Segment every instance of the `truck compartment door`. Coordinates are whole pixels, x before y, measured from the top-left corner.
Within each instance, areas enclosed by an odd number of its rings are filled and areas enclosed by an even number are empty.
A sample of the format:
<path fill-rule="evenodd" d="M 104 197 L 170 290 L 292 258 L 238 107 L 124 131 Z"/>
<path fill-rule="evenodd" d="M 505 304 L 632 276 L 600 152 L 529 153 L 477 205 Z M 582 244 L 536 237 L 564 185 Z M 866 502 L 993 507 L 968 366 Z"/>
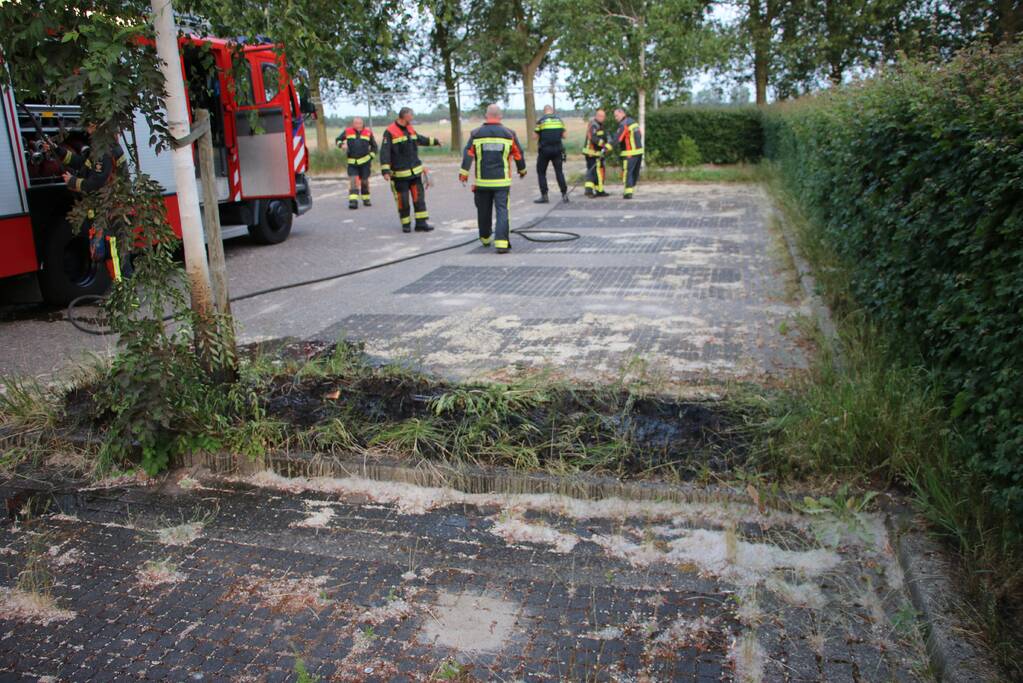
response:
<path fill-rule="evenodd" d="M 289 163 L 288 142 L 284 113 L 281 107 L 261 107 L 259 108 L 238 110 L 235 114 L 242 193 L 243 198 L 276 197 L 289 196 L 292 192 L 292 175 Z"/>

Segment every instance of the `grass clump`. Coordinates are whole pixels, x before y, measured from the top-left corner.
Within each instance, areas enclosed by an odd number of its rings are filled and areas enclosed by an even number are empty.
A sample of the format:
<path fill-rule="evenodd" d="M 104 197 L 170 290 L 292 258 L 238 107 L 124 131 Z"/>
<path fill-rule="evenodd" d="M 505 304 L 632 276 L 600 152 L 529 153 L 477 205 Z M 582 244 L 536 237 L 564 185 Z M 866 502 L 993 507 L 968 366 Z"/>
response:
<path fill-rule="evenodd" d="M 991 497 L 988 483 L 970 465 L 969 442 L 961 436 L 941 390 L 940 380 L 918 358 L 892 343 L 894 336 L 872 321 L 852 296 L 850 269 L 829 246 L 823 235 L 770 172 L 767 183 L 803 255 L 809 261 L 836 322 L 837 340 L 815 339 L 819 351 L 807 372 L 794 378 L 784 389 L 763 400 L 752 426 L 760 464 L 782 476 L 837 478 L 846 482 L 900 487 L 910 493 L 933 530 L 951 543 L 961 558 L 962 583 L 968 598 L 964 609 L 1011 680 L 1023 676 L 1023 666 L 1016 655 L 1023 647 L 1023 525 Z"/>

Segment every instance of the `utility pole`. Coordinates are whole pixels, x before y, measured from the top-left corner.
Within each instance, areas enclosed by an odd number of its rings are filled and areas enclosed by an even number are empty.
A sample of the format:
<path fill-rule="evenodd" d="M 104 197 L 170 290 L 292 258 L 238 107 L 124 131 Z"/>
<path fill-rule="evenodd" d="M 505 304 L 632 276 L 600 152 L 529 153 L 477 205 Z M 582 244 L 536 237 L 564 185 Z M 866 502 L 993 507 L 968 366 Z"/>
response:
<path fill-rule="evenodd" d="M 552 106 L 556 112 L 557 110 L 556 100 L 557 84 L 556 80 L 557 78 L 556 73 L 552 73 L 551 79 L 550 90 Z"/>
<path fill-rule="evenodd" d="M 371 130 L 374 126 L 373 122 L 372 105 L 371 96 L 367 94 L 367 114 L 368 126 Z"/>
<path fill-rule="evenodd" d="M 196 173 L 191 144 L 181 146 L 172 145 L 170 152 L 174 170 L 185 257 L 185 266 L 190 292 L 192 309 L 198 317 L 200 329 L 196 330 L 197 345 L 203 364 L 212 368 L 206 355 L 214 310 L 196 180 Z M 153 21 L 159 68 L 164 77 L 166 94 L 164 101 L 170 138 L 185 139 L 191 132 L 176 28 L 171 0 L 152 0 Z"/>

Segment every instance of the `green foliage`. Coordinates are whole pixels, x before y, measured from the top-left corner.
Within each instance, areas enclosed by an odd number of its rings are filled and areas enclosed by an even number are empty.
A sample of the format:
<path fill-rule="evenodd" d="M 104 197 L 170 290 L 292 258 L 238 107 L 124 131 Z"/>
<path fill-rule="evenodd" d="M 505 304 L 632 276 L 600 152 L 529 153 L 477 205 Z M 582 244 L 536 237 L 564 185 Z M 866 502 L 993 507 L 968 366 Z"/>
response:
<path fill-rule="evenodd" d="M 676 149 L 672 161 L 676 165 L 686 168 L 698 165 L 702 162 L 702 155 L 696 141 L 688 135 L 684 134 L 677 139 Z"/>
<path fill-rule="evenodd" d="M 1019 314 L 1023 304 L 1023 110 L 1023 46 L 1013 46 L 995 52 L 974 48 L 940 69 L 924 64 L 908 64 L 868 83 L 774 109 L 765 118 L 767 154 L 778 163 L 787 186 L 802 199 L 813 222 L 820 227 L 822 237 L 849 269 L 851 294 L 910 357 L 918 354 L 935 373 L 945 402 L 963 431 L 971 455 L 970 466 L 987 481 L 991 496 L 1007 510 L 1023 513 L 1023 337 Z"/>
<path fill-rule="evenodd" d="M 659 160 L 670 165 L 688 165 L 680 141 L 687 137 L 694 141 L 700 156 L 700 161 L 717 164 L 728 164 L 759 160 L 763 147 L 763 136 L 760 111 L 754 107 L 711 107 L 692 106 L 688 107 L 658 109 L 647 113 L 647 152 Z"/>

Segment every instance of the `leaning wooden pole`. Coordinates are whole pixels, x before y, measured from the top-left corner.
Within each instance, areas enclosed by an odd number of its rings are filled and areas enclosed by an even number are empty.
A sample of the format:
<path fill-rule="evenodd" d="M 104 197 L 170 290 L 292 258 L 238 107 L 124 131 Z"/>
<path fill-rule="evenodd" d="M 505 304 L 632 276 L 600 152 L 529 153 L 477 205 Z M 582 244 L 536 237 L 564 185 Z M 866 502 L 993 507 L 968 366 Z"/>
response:
<path fill-rule="evenodd" d="M 197 141 L 201 183 L 203 195 L 202 201 L 203 221 L 206 238 L 213 298 L 217 313 L 223 316 L 231 315 L 226 264 L 221 234 L 218 200 L 216 186 L 212 133 L 209 126 L 210 118 L 208 110 L 202 109 L 194 109 L 196 129 L 205 129 Z"/>

